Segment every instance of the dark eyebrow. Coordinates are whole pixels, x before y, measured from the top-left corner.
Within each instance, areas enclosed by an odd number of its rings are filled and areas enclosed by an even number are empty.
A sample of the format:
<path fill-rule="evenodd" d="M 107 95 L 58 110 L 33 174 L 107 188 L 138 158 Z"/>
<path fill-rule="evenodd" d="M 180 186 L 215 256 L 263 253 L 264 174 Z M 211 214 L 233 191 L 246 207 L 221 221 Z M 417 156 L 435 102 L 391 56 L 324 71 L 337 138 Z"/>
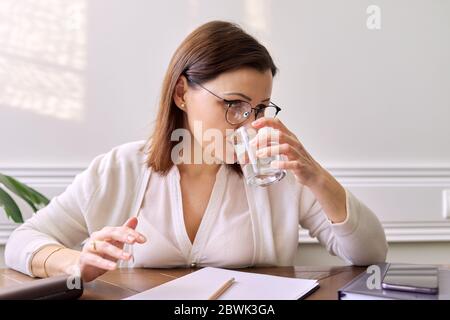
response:
<path fill-rule="evenodd" d="M 249 97 L 241 93 L 233 92 L 228 92 L 230 93 L 225 93 L 225 95 L 237 95 L 249 101 L 253 100 Z"/>
<path fill-rule="evenodd" d="M 253 100 L 249 97 L 241 93 L 235 92 L 229 92 L 231 93 L 226 93 L 223 95 L 237 95 L 249 101 L 251 101 Z M 263 100 L 260 102 L 265 102 L 270 101 L 270 98 L 268 98 Z"/>

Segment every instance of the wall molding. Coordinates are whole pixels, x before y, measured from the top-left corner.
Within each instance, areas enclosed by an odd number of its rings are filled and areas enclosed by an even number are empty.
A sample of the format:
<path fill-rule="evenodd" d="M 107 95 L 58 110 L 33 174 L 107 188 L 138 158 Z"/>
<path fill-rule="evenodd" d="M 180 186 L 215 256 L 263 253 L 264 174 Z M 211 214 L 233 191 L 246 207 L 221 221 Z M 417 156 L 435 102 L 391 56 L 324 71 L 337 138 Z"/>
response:
<path fill-rule="evenodd" d="M 450 165 L 448 166 L 394 167 L 360 167 L 344 166 L 326 167 L 344 186 L 351 188 L 364 188 L 395 187 L 408 189 L 417 187 L 426 188 L 450 188 Z M 52 189 L 54 194 L 59 194 L 69 185 L 76 175 L 84 170 L 88 166 L 0 166 L 1 173 L 13 176 L 26 183 L 38 188 Z M 389 242 L 429 242 L 450 241 L 450 221 L 443 218 L 440 220 L 428 220 L 424 219 L 419 221 L 382 221 Z M 9 236 L 17 225 L 0 218 L 0 245 L 5 244 Z M 305 229 L 299 231 L 299 241 L 303 243 L 317 243 L 316 239 L 310 238 Z"/>
<path fill-rule="evenodd" d="M 86 166 L 53 166 L 55 167 L 47 166 L 0 166 L 0 172 L 4 174 L 12 176 L 22 181 L 28 180 L 32 180 L 33 182 L 46 183 L 60 182 L 68 180 L 72 181 L 76 175 L 80 173 L 87 168 L 87 164 Z"/>
<path fill-rule="evenodd" d="M 7 240 L 8 240 L 9 236 L 17 226 L 16 224 L 12 223 L 1 223 L 0 226 L 0 245 L 2 245 L 6 244 Z"/>
<path fill-rule="evenodd" d="M 446 221 L 441 222 L 419 221 L 417 222 L 383 222 L 382 224 L 386 234 L 386 237 L 389 243 L 427 242 L 450 242 L 450 222 Z M 299 232 L 299 242 L 302 243 L 313 244 L 318 243 L 318 240 L 309 236 L 307 230 L 301 229 Z"/>
<path fill-rule="evenodd" d="M 420 186 L 433 186 L 450 185 L 450 165 L 446 166 L 414 167 L 326 167 L 341 183 L 346 185 L 363 186 L 407 186 L 411 187 Z"/>

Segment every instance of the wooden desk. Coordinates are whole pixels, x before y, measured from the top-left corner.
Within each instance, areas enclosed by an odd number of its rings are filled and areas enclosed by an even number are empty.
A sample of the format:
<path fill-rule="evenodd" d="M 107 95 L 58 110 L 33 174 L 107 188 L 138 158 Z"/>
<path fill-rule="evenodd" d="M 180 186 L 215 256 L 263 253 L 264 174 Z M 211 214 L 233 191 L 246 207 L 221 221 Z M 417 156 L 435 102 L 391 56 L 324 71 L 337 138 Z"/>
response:
<path fill-rule="evenodd" d="M 81 299 L 121 299 L 149 289 L 194 271 L 198 269 L 120 269 L 106 273 L 90 283 L 85 284 L 85 288 L 84 293 Z M 239 269 L 240 271 L 251 272 L 295 278 L 318 279 L 321 287 L 306 299 L 321 300 L 333 300 L 337 299 L 337 290 L 365 270 L 365 268 L 347 266 L 345 267 L 309 267 L 297 266 L 295 267 L 278 267 L 256 268 Z M 10 269 L 0 269 L 0 287 L 12 286 L 29 281 L 33 281 L 33 279 L 25 275 Z"/>

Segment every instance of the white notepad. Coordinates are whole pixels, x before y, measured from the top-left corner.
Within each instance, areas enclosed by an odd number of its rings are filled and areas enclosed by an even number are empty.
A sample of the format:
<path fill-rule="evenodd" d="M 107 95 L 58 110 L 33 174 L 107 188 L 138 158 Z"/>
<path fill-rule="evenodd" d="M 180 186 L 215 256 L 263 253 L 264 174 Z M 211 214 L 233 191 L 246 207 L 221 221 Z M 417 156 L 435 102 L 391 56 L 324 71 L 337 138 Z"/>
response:
<path fill-rule="evenodd" d="M 159 286 L 129 297 L 126 299 L 133 300 L 206 300 L 228 280 L 235 277 L 235 281 L 229 289 L 219 297 L 220 300 L 294 300 L 299 299 L 315 288 L 318 284 L 317 280 L 300 279 L 258 274 L 238 271 L 229 270 L 218 268 L 207 267 L 195 272 L 168 282 Z"/>

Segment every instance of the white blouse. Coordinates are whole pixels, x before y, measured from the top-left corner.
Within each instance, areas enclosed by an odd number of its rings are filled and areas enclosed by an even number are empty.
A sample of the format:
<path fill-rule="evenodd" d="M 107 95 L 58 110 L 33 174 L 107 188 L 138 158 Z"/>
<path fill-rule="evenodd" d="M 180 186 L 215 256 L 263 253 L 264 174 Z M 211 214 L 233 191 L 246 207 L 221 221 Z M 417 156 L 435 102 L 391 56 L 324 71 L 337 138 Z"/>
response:
<path fill-rule="evenodd" d="M 280 181 L 267 187 L 249 186 L 234 172 L 223 164 L 217 173 L 211 196 L 193 244 L 189 239 L 184 222 L 179 170 L 175 165 L 165 177 L 147 167 L 145 154 L 142 150 L 146 141 L 136 141 L 116 147 L 107 153 L 97 156 L 85 171 L 79 174 L 63 193 L 53 198 L 47 206 L 40 210 L 12 233 L 5 248 L 5 261 L 7 266 L 32 276 L 31 261 L 36 252 L 48 245 L 61 244 L 70 248 L 76 248 L 94 232 L 106 226 L 121 226 L 132 216 L 138 216 L 137 230 L 145 235 L 149 241 L 143 244 L 134 244 L 131 248 L 134 258 L 133 267 L 188 267 L 193 265 L 206 266 L 237 267 L 275 265 L 292 265 L 298 250 L 299 225 L 308 230 L 310 235 L 318 239 L 330 253 L 356 265 L 365 265 L 384 262 L 387 251 L 387 245 L 383 229 L 375 214 L 346 189 L 347 218 L 343 223 L 332 224 L 311 191 L 298 183 L 290 172 Z"/>
<path fill-rule="evenodd" d="M 211 195 L 193 243 L 189 239 L 184 222 L 179 170 L 175 165 L 165 178 L 158 174 L 152 174 L 145 195 L 143 205 L 138 216 L 139 223 L 137 230 L 149 236 L 148 245 L 133 246 L 134 254 L 136 258 L 134 266 L 143 267 L 173 267 L 186 265 L 197 266 L 219 266 L 238 267 L 251 266 L 254 253 L 254 239 L 252 233 L 252 225 L 244 187 L 244 180 L 223 165 L 222 165 L 217 173 Z M 229 190 L 233 190 L 232 194 Z"/>

